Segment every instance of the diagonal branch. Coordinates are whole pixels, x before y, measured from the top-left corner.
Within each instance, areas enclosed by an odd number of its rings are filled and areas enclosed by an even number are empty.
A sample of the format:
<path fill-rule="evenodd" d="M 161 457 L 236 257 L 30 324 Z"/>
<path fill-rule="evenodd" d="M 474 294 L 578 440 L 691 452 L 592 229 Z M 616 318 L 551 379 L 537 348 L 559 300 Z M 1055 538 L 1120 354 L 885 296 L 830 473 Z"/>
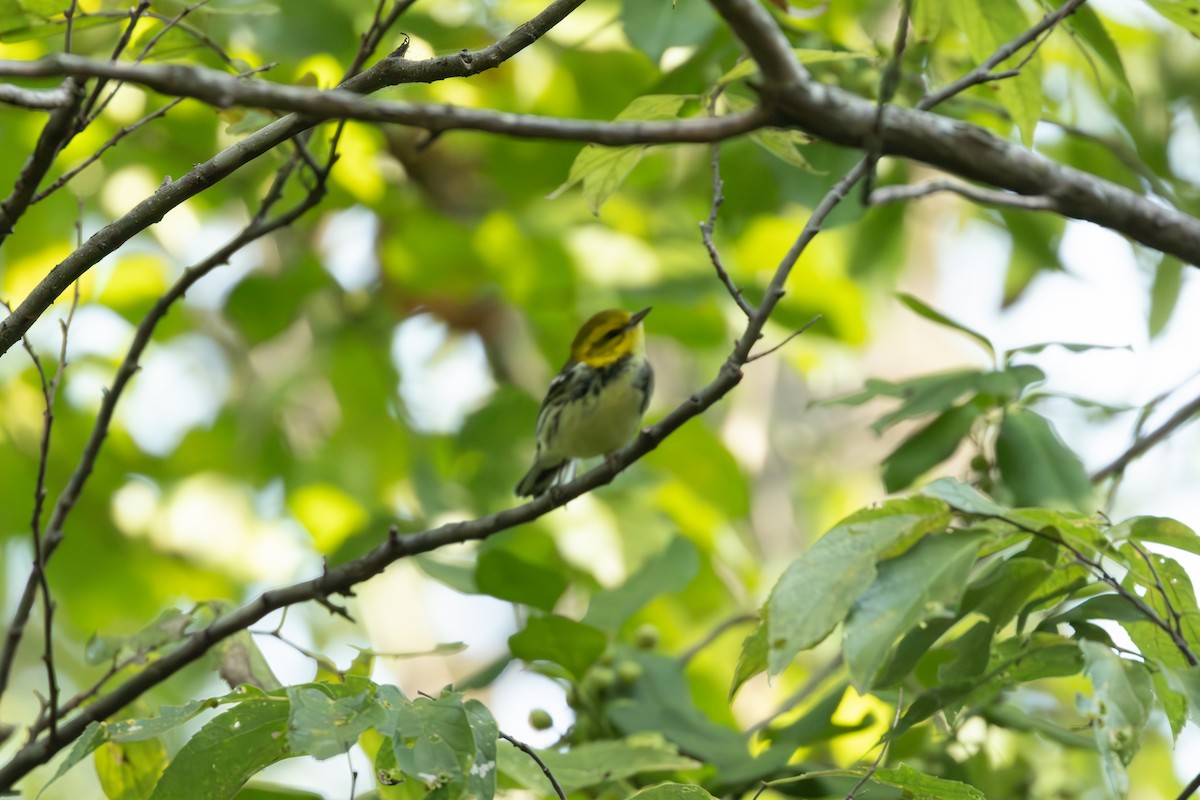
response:
<path fill-rule="evenodd" d="M 22 168 L 11 194 L 0 203 L 0 245 L 12 232 L 15 224 L 28 207 L 36 189 L 49 170 L 59 152 L 71 136 L 77 113 L 84 97 L 81 86 L 72 78 L 67 78 L 57 90 L 70 97 L 70 101 L 54 110 L 42 131 L 33 151 Z M 18 339 L 27 330 L 27 326 L 17 334 Z M 12 345 L 11 341 L 0 353 Z M 64 291 L 68 283 L 59 290 Z"/>
<path fill-rule="evenodd" d="M 1111 462 L 1091 475 L 1091 482 L 1097 483 L 1111 477 L 1120 476 L 1131 463 L 1149 450 L 1163 441 L 1176 430 L 1196 418 L 1200 413 L 1200 397 L 1197 397 L 1179 409 L 1159 427 L 1135 440 L 1127 450 Z"/>
<path fill-rule="evenodd" d="M 220 641 L 250 627 L 272 612 L 303 602 L 350 594 L 354 586 L 376 575 L 395 561 L 454 544 L 485 539 L 492 535 L 535 520 L 575 498 L 612 481 L 616 475 L 656 447 L 682 425 L 716 403 L 738 385 L 752 349 L 784 291 L 783 286 L 806 245 L 816 236 L 828 215 L 865 174 L 865 161 L 860 162 L 830 189 L 778 265 L 760 304 L 754 310 L 732 351 L 711 382 L 693 394 L 653 426 L 643 429 L 634 441 L 576 479 L 522 505 L 473 520 L 447 523 L 425 531 L 403 536 L 393 527 L 384 541 L 364 556 L 324 572 L 318 577 L 262 593 L 255 600 L 223 616 L 183 641 L 177 649 L 165 654 L 61 723 L 57 739 L 41 735 L 20 749 L 0 771 L 0 793 L 12 788 L 20 779 L 82 734 L 89 724 L 107 718 L 138 697 L 199 658 Z"/>

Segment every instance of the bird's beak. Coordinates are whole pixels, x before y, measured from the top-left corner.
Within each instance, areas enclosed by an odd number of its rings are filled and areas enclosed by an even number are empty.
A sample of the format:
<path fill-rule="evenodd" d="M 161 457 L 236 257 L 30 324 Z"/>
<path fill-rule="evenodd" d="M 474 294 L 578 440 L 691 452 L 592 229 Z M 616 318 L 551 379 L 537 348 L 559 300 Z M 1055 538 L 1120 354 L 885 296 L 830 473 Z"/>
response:
<path fill-rule="evenodd" d="M 637 326 L 649 314 L 653 307 L 647 307 L 631 315 L 630 319 L 626 326 L 627 329 L 631 329 Z"/>

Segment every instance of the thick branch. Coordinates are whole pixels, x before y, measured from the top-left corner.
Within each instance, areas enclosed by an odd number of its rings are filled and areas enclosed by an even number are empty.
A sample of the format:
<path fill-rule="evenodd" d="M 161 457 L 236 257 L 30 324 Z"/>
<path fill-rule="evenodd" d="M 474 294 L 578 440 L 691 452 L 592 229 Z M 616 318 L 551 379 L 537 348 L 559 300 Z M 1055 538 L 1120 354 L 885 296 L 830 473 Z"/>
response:
<path fill-rule="evenodd" d="M 1023 195 L 1045 196 L 1066 216 L 1089 221 L 1125 235 L 1156 250 L 1169 253 L 1192 265 L 1200 265 L 1200 220 L 1096 176 L 1057 163 L 996 136 L 980 128 L 926 112 L 889 106 L 882 115 L 882 154 L 912 158 L 951 173 Z M 778 32 L 778 26 L 758 0 L 710 0 L 739 35 L 764 72 L 763 97 L 768 106 L 795 127 L 832 143 L 866 150 L 873 136 L 877 105 L 838 88 L 811 81 L 775 81 L 763 60 L 777 61 L 776 36 L 767 34 L 766 28 Z"/>
<path fill-rule="evenodd" d="M 51 110 L 67 106 L 72 102 L 73 94 L 66 85 L 52 89 L 40 90 L 21 87 L 10 84 L 0 84 L 0 102 L 29 109 L 40 110 Z"/>
<path fill-rule="evenodd" d="M 754 130 L 768 122 L 765 114 L 757 110 L 721 117 L 651 122 L 578 120 L 459 107 L 451 105 L 368 100 L 358 94 L 340 89 L 323 90 L 259 81 L 244 81 L 218 71 L 182 65 L 149 65 L 95 60 L 76 56 L 54 54 L 34 62 L 0 61 L 0 75 L 42 76 L 64 74 L 81 77 L 108 77 L 145 86 L 171 96 L 196 98 L 219 108 L 237 105 L 300 113 L 311 119 L 349 119 L 416 126 L 436 133 L 459 128 L 529 138 L 561 139 L 611 145 L 718 141 Z"/>
<path fill-rule="evenodd" d="M 196 166 L 178 180 L 167 183 L 125 215 L 99 231 L 52 270 L 6 319 L 0 321 L 0 356 L 7 352 L 65 289 L 95 264 L 141 231 L 162 219 L 169 211 L 285 141 L 312 127 L 318 120 L 292 114 L 271 124 L 229 147 L 205 163 Z M 541 37 L 581 4 L 584 0 L 554 0 L 539 14 L 487 48 L 415 62 L 396 57 L 387 57 L 362 73 L 344 82 L 340 88 L 349 92 L 367 94 L 389 85 L 410 82 L 424 82 L 471 75 L 496 67 Z"/>

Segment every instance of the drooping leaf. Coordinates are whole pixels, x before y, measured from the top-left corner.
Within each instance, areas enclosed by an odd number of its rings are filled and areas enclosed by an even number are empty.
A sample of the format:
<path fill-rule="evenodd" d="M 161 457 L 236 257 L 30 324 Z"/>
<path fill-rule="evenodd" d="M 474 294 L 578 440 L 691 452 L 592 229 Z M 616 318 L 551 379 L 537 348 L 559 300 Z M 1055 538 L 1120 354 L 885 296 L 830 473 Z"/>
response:
<path fill-rule="evenodd" d="M 920 316 L 937 324 L 965 334 L 980 344 L 991 357 L 995 358 L 995 347 L 986 336 L 961 323 L 954 320 L 912 295 L 905 293 L 897 293 L 897 299 L 906 306 Z"/>
<path fill-rule="evenodd" d="M 287 734 L 289 705 L 284 697 L 262 697 L 245 701 L 219 715 L 202 727 L 175 756 L 164 772 L 150 800 L 187 800 L 198 796 L 218 800 L 233 797 L 249 778 L 266 767 L 290 756 Z"/>
<path fill-rule="evenodd" d="M 699 556 L 695 546 L 687 539 L 681 536 L 675 536 L 661 553 L 649 559 L 620 586 L 610 590 L 598 592 L 593 595 L 582 622 L 604 630 L 614 630 L 655 597 L 684 589 L 695 576 L 699 568 Z"/>
<path fill-rule="evenodd" d="M 531 618 L 523 629 L 509 638 L 509 645 L 514 656 L 530 662 L 544 660 L 559 664 L 578 680 L 601 655 L 607 643 L 607 636 L 597 628 L 560 616 L 553 615 Z"/>
<path fill-rule="evenodd" d="M 475 582 L 480 591 L 490 596 L 550 611 L 568 586 L 567 565 L 559 553 L 553 538 L 545 531 L 533 528 L 518 528 L 491 537 L 480 546 L 476 559 Z"/>
<path fill-rule="evenodd" d="M 905 554 L 878 564 L 876 578 L 864 594 L 859 597 L 846 621 L 843 650 L 850 673 L 861 690 L 871 688 L 884 666 L 886 657 L 900 637 L 931 618 L 955 616 L 982 538 L 974 534 L 926 536 Z"/>
<path fill-rule="evenodd" d="M 751 633 L 744 639 L 729 692 L 729 697 L 731 701 L 744 683 L 767 669 L 768 645 L 768 627 L 765 616 L 767 612 L 764 608 L 763 618 Z"/>
<path fill-rule="evenodd" d="M 1148 332 L 1152 339 L 1158 337 L 1166 327 L 1174 312 L 1182 290 L 1184 265 L 1178 258 L 1165 254 L 1155 268 L 1155 273 L 1151 288 L 1148 318 Z"/>
<path fill-rule="evenodd" d="M 292 753 L 311 755 L 320 760 L 331 758 L 346 753 L 367 729 L 381 726 L 387 718 L 386 710 L 376 702 L 374 685 L 359 678 L 352 684 L 362 689 L 351 694 L 347 692 L 347 687 L 337 684 L 316 684 L 288 687 L 286 691 L 290 706 L 288 721 L 288 735 Z"/>
<path fill-rule="evenodd" d="M 885 490 L 892 493 L 908 487 L 922 475 L 954 454 L 964 439 L 968 437 L 976 420 L 982 412 L 973 404 L 969 403 L 948 409 L 902 442 L 883 462 L 883 479 Z"/>
<path fill-rule="evenodd" d="M 906 764 L 902 764 L 896 768 L 878 768 L 871 775 L 871 781 L 903 789 L 906 797 L 910 797 L 914 800 L 985 800 L 984 794 L 973 786 L 957 781 L 942 779 L 916 770 Z"/>
<path fill-rule="evenodd" d="M 964 0 L 950 4 L 952 18 L 966 36 L 970 51 L 977 62 L 982 62 L 1004 45 L 1018 37 L 1030 27 L 1029 20 L 1021 6 L 1014 0 Z M 1037 55 L 1021 67 L 1019 74 L 987 85 L 995 90 L 995 96 L 1012 117 L 1026 146 L 1032 146 L 1033 132 L 1042 111 L 1042 98 Z M 998 65 L 997 70 L 1014 68 L 1016 61 L 1011 59 Z"/>
<path fill-rule="evenodd" d="M 1185 29 L 1194 36 L 1200 36 L 1200 0 L 1147 0 L 1150 6 L 1165 18 Z"/>
<path fill-rule="evenodd" d="M 1123 798 L 1129 791 L 1129 779 L 1125 769 L 1139 749 L 1142 732 L 1149 719 L 1153 696 L 1150 673 L 1144 664 L 1121 658 L 1105 645 L 1083 640 L 1079 645 L 1085 660 L 1085 669 L 1093 687 L 1093 698 L 1080 700 L 1081 711 L 1091 716 L 1093 732 L 1100 753 L 1106 781 L 1113 796 Z"/>
<path fill-rule="evenodd" d="M 878 508 L 860 511 L 844 520 L 823 536 L 806 552 L 789 566 L 772 591 L 767 606 L 768 665 L 770 674 L 777 674 L 788 666 L 797 653 L 820 642 L 846 617 L 854 603 L 874 580 L 876 560 L 901 542 L 911 543 L 926 533 L 944 526 L 949 518 L 945 504 L 928 498 L 910 498 L 889 502 Z"/>
<path fill-rule="evenodd" d="M 702 0 L 625 0 L 622 4 L 621 19 L 625 34 L 632 44 L 644 53 L 653 61 L 657 62 L 668 48 L 694 46 L 703 42 L 718 25 L 718 18 L 710 6 Z"/>
<path fill-rule="evenodd" d="M 159 739 L 145 739 L 138 741 L 119 742 L 109 741 L 96 750 L 94 759 L 99 780 L 106 797 L 110 800 L 145 800 L 149 798 L 168 761 L 166 748 Z"/>
<path fill-rule="evenodd" d="M 1092 486 L 1079 458 L 1066 447 L 1045 418 L 1029 410 L 1014 410 L 1005 415 L 996 442 L 996 463 L 1005 486 L 1013 493 L 1013 505 L 1062 507 L 1080 509 L 1088 508 L 1092 492 Z"/>

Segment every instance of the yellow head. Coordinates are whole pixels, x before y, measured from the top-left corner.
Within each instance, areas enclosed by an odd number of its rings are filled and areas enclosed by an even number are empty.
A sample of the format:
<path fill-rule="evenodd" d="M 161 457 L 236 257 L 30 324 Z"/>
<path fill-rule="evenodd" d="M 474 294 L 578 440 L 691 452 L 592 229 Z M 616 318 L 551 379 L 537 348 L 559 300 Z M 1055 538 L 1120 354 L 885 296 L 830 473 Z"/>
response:
<path fill-rule="evenodd" d="M 572 361 L 580 362 L 594 368 L 606 366 L 633 352 L 640 352 L 643 345 L 642 320 L 652 309 L 648 307 L 631 315 L 624 310 L 612 309 L 596 313 L 581 327 L 572 344 L 570 357 Z"/>

